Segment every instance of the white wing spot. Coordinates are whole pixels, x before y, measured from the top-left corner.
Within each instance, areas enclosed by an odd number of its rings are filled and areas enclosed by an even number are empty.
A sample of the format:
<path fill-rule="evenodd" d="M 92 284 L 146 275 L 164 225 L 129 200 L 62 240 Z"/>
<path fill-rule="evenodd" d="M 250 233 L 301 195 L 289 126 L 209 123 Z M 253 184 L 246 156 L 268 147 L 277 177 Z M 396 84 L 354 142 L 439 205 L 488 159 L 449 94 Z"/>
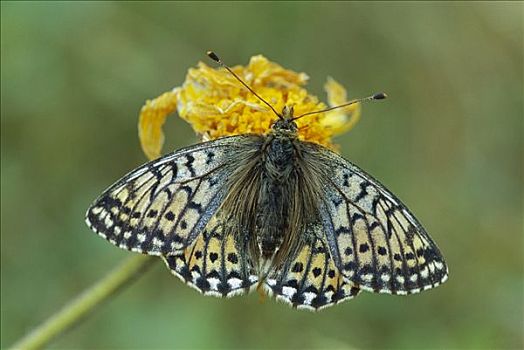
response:
<path fill-rule="evenodd" d="M 429 271 L 427 266 L 419 272 L 421 273 L 420 274 L 422 278 L 427 278 L 429 275 Z"/>
<path fill-rule="evenodd" d="M 161 240 L 155 237 L 154 237 L 152 241 L 153 246 L 157 248 L 161 248 L 164 244 L 165 243 Z"/>
<path fill-rule="evenodd" d="M 232 288 L 230 289 L 236 289 L 240 288 L 242 284 L 242 280 L 237 278 L 232 278 L 227 281 L 229 286 Z"/>
<path fill-rule="evenodd" d="M 431 273 L 434 273 L 435 269 L 435 264 L 433 263 L 429 263 L 431 264 L 428 264 L 429 269 Z"/>
<path fill-rule="evenodd" d="M 104 207 L 95 207 L 90 211 L 95 215 L 97 215 L 102 212 L 103 208 Z"/>
<path fill-rule="evenodd" d="M 310 305 L 312 301 L 316 296 L 316 294 L 311 292 L 307 292 L 303 294 L 304 296 L 304 304 L 309 305 Z"/>
<path fill-rule="evenodd" d="M 105 220 L 104 221 L 105 226 L 108 228 L 112 226 L 113 224 L 113 222 L 109 216 L 106 216 Z"/>
<path fill-rule="evenodd" d="M 295 293 L 296 293 L 296 289 L 288 286 L 284 286 L 282 289 L 282 294 L 289 298 L 292 298 Z"/>
<path fill-rule="evenodd" d="M 373 278 L 373 274 L 366 274 L 361 276 L 362 280 L 367 281 L 365 282 L 370 282 Z"/>
<path fill-rule="evenodd" d="M 210 289 L 213 290 L 218 290 L 218 285 L 220 282 L 221 281 L 217 278 L 208 278 L 208 281 L 210 285 Z"/>

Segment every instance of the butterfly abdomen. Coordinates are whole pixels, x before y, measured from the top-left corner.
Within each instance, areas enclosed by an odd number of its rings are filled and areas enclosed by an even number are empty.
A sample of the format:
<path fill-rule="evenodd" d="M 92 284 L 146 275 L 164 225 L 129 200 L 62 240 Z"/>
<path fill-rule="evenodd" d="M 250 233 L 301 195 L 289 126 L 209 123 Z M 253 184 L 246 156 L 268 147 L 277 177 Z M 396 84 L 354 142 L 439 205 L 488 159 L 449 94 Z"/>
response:
<path fill-rule="evenodd" d="M 269 136 L 267 142 L 262 159 L 261 169 L 262 171 L 259 195 L 257 205 L 256 230 L 256 241 L 262 257 L 269 260 L 279 248 L 289 227 L 290 205 L 290 189 L 293 182 L 294 170 L 294 147 L 291 138 L 274 138 Z"/>

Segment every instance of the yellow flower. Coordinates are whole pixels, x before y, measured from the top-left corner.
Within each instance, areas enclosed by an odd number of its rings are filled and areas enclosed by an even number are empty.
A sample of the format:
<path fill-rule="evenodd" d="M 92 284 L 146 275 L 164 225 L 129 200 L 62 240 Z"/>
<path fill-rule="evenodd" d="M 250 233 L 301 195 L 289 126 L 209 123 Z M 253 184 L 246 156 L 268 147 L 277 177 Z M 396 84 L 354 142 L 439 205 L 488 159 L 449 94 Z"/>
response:
<path fill-rule="evenodd" d="M 176 110 L 181 118 L 189 122 L 195 131 L 205 140 L 214 139 L 225 136 L 249 133 L 266 134 L 270 129 L 271 125 L 277 118 L 273 112 L 234 78 L 229 72 L 222 68 L 214 69 L 201 62 L 197 68 L 190 68 L 182 86 L 173 89 L 152 100 L 148 100 L 142 108 L 139 119 L 139 138 L 145 153 L 151 160 L 160 156 L 164 140 L 162 128 L 167 116 Z M 236 66 L 231 69 L 238 75 L 255 91 L 280 112 L 285 105 L 294 107 L 295 115 L 324 109 L 328 107 L 315 96 L 309 94 L 304 87 L 308 79 L 306 74 L 288 70 L 258 54 L 252 57 L 247 67 Z M 313 142 L 335 149 L 331 138 L 352 128 L 360 117 L 360 102 L 347 107 L 332 111 L 308 116 L 297 120 L 300 139 Z M 325 88 L 329 106 L 339 105 L 346 102 L 346 90 L 332 78 L 328 78 Z"/>

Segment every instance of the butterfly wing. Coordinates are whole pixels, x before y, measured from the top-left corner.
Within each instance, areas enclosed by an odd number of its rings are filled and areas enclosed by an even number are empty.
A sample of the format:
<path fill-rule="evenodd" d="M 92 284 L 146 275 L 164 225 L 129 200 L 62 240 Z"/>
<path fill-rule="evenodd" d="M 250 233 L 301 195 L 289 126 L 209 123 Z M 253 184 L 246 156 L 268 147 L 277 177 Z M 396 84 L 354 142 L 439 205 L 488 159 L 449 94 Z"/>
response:
<path fill-rule="evenodd" d="M 265 282 L 265 287 L 269 294 L 275 295 L 277 299 L 298 308 L 317 310 L 324 308 L 354 297 L 359 293 L 359 289 L 354 283 L 343 278 L 330 255 L 322 225 L 318 224 L 310 226 L 304 235 L 313 238 L 304 244 L 294 259 L 287 260 L 282 266 L 278 267 L 269 274 Z"/>
<path fill-rule="evenodd" d="M 172 273 L 191 286 L 204 294 L 224 297 L 228 297 L 245 293 L 257 282 L 258 278 L 254 271 L 252 263 L 242 249 L 237 246 L 233 234 L 228 232 L 226 226 L 215 215 L 203 231 L 191 245 L 185 249 L 183 254 L 164 257 L 164 261 Z"/>
<path fill-rule="evenodd" d="M 86 223 L 94 231 L 112 243 L 122 248 L 152 255 L 167 255 L 180 253 L 195 240 L 218 209 L 228 190 L 226 184 L 236 165 L 241 163 L 245 157 L 250 157 L 259 147 L 260 137 L 251 135 L 242 135 L 223 138 L 182 149 L 150 162 L 132 171 L 105 191 L 86 212 Z"/>
<path fill-rule="evenodd" d="M 437 246 L 422 226 L 405 205 L 376 180 L 359 168 L 335 153 L 315 144 L 306 143 L 304 147 L 304 159 L 315 169 L 329 168 L 329 173 L 318 169 L 318 174 L 324 184 L 321 211 L 329 248 L 336 265 L 345 277 L 365 290 L 382 293 L 401 294 L 410 294 L 435 287 L 447 280 L 448 272 L 446 264 Z"/>

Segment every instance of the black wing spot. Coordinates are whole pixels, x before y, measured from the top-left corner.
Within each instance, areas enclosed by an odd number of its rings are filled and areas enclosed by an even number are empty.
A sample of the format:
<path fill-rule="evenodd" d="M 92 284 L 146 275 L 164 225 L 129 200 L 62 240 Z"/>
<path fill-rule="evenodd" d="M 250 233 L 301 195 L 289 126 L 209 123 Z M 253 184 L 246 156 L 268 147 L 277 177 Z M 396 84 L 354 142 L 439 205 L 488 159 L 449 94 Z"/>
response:
<path fill-rule="evenodd" d="M 209 278 L 215 278 L 220 279 L 220 275 L 217 270 L 213 270 L 207 274 L 206 277 Z"/>
<path fill-rule="evenodd" d="M 219 183 L 220 181 L 220 179 L 212 176 L 208 180 L 209 187 L 213 187 Z"/>
<path fill-rule="evenodd" d="M 365 217 L 359 213 L 355 212 L 351 217 L 351 222 L 353 223 L 357 221 L 358 220 L 364 220 L 365 222 Z"/>
<path fill-rule="evenodd" d="M 328 303 L 327 297 L 325 295 L 321 294 L 318 294 L 311 302 L 311 306 L 317 309 L 324 305 Z"/>
<path fill-rule="evenodd" d="M 313 254 L 322 254 L 326 252 L 325 248 L 322 246 L 317 246 L 317 247 L 313 249 Z"/>
<path fill-rule="evenodd" d="M 188 169 L 190 172 L 192 177 L 194 177 L 196 174 L 193 165 L 193 163 L 195 159 L 191 154 L 186 154 L 186 161 L 185 165 Z"/>
<path fill-rule="evenodd" d="M 338 236 L 341 234 L 347 233 L 351 233 L 351 231 L 348 227 L 342 226 L 340 227 L 335 231 L 335 235 Z"/>
<path fill-rule="evenodd" d="M 242 277 L 237 271 L 233 271 L 231 272 L 227 275 L 227 279 L 231 279 L 235 278 L 238 279 L 242 279 Z"/>
<path fill-rule="evenodd" d="M 201 204 L 191 201 L 190 201 L 187 206 L 187 208 L 196 210 L 199 214 L 201 214 L 203 213 L 203 209 Z"/>
<path fill-rule="evenodd" d="M 236 254 L 234 253 L 229 253 L 227 256 L 227 260 L 232 263 L 235 264 L 239 263 L 238 262 L 238 258 Z"/>
<path fill-rule="evenodd" d="M 297 289 L 299 288 L 298 283 L 299 282 L 295 279 L 291 279 L 293 280 L 286 281 L 288 282 L 284 285 L 287 286 Z"/>
<path fill-rule="evenodd" d="M 372 231 L 378 227 L 380 227 L 380 224 L 376 221 L 375 221 L 371 223 L 369 230 Z"/>
<path fill-rule="evenodd" d="M 416 230 L 414 226 L 410 224 L 408 227 L 406 234 L 406 241 L 410 246 L 413 242 L 413 240 L 416 233 Z"/>
<path fill-rule="evenodd" d="M 340 198 L 335 198 L 337 199 L 333 199 L 332 202 L 336 209 L 341 203 L 342 205 L 343 200 Z"/>
<path fill-rule="evenodd" d="M 218 254 L 213 252 L 209 254 L 209 259 L 210 257 L 211 262 L 215 262 L 218 258 Z"/>
<path fill-rule="evenodd" d="M 184 241 L 184 237 L 183 239 L 182 236 L 175 234 L 172 237 L 172 241 L 177 243 L 181 243 Z"/>
<path fill-rule="evenodd" d="M 348 181 L 351 176 L 350 174 L 346 173 L 344 173 L 343 176 L 343 186 L 348 187 L 349 187 L 349 181 Z"/>
<path fill-rule="evenodd" d="M 208 151 L 206 155 L 207 155 L 206 164 L 208 165 L 213 162 L 215 156 L 214 152 L 210 151 Z"/>
<path fill-rule="evenodd" d="M 206 278 L 200 277 L 199 277 L 196 282 L 197 287 L 204 292 L 209 290 L 210 286 L 210 285 Z"/>
<path fill-rule="evenodd" d="M 355 270 L 357 265 L 356 264 L 354 261 L 351 261 L 349 262 L 344 265 L 344 269 L 349 271 L 353 271 Z"/>
<path fill-rule="evenodd" d="M 312 272 L 314 276 L 314 277 L 318 277 L 322 272 L 322 269 L 317 267 L 313 269 Z"/>
<path fill-rule="evenodd" d="M 299 262 L 298 262 L 296 263 L 295 263 L 292 269 L 292 272 L 297 273 L 299 273 L 303 271 L 303 264 Z"/>
<path fill-rule="evenodd" d="M 179 190 L 186 192 L 189 198 L 192 195 L 193 191 L 192 187 L 185 185 L 184 186 L 180 186 Z"/>
<path fill-rule="evenodd" d="M 354 201 L 357 202 L 364 198 L 364 197 L 368 195 L 367 188 L 369 185 L 370 184 L 365 181 L 364 181 L 360 183 L 360 191 L 355 198 Z"/>

